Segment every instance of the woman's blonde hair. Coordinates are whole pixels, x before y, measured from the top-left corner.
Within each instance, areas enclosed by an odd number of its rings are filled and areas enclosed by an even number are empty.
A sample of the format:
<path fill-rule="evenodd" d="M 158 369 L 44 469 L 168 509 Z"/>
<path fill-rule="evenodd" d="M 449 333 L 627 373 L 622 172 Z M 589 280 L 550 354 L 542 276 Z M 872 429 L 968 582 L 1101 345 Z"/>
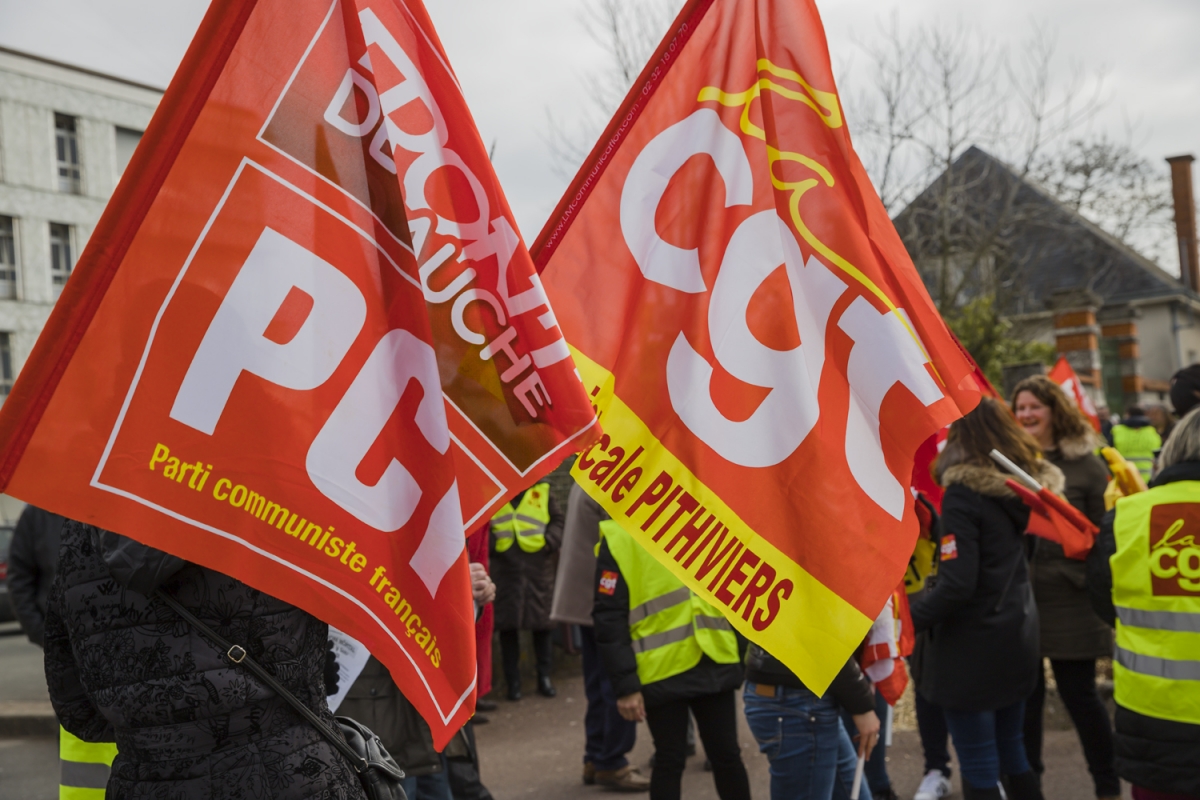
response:
<path fill-rule="evenodd" d="M 1060 441 L 1091 436 L 1094 432 L 1089 421 L 1069 398 L 1060 386 L 1044 375 L 1036 375 L 1024 379 L 1018 383 L 1013 392 L 1010 407 L 1015 415 L 1017 399 L 1022 392 L 1028 392 L 1051 410 L 1051 433 L 1056 446 Z"/>
<path fill-rule="evenodd" d="M 1177 423 L 1162 449 L 1160 456 L 1160 470 L 1178 463 L 1190 461 L 1200 461 L 1200 406 L 1190 411 Z"/>

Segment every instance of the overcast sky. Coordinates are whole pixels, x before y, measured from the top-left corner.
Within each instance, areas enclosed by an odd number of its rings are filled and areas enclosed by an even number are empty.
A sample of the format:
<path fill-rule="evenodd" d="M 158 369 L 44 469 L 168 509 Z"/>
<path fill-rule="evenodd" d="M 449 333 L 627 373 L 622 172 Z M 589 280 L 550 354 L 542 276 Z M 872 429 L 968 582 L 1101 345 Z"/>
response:
<path fill-rule="evenodd" d="M 818 0 L 842 87 L 865 73 L 868 61 L 857 43 L 870 40 L 895 11 L 903 28 L 938 22 L 966 25 L 1015 46 L 1039 24 L 1056 35 L 1062 75 L 1075 63 L 1086 71 L 1106 70 L 1110 102 L 1095 124 L 1120 139 L 1134 123 L 1134 144 L 1150 159 L 1200 150 L 1200 0 L 1008 0 L 1002 3 L 973 0 Z M 605 64 L 605 55 L 584 30 L 580 19 L 587 0 L 425 0 L 486 142 L 496 142 L 495 165 L 527 241 L 534 239 L 568 182 L 554 171 L 546 141 L 547 111 L 570 126 L 586 108 L 585 76 Z M 166 86 L 208 4 L 201 0 L 0 0 L 0 44 L 159 86 Z"/>

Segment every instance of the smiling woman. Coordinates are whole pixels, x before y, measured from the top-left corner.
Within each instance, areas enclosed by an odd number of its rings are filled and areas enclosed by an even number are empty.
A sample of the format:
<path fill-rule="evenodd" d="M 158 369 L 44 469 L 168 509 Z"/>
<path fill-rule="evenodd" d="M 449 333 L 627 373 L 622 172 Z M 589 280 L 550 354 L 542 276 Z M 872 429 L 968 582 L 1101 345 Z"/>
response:
<path fill-rule="evenodd" d="M 1032 581 L 1041 623 L 1041 656 L 1051 661 L 1060 694 L 1076 726 L 1099 798 L 1120 794 L 1114 764 L 1111 724 L 1097 693 L 1095 683 L 1095 660 L 1111 654 L 1112 632 L 1092 610 L 1087 588 L 1085 563 L 1067 558 L 1059 544 L 1037 538 L 1031 565 Z M 1084 416 L 1056 383 L 1044 376 L 1034 376 L 1021 381 L 1014 389 L 1012 407 L 1019 424 L 1040 443 L 1046 458 L 1065 473 L 1065 498 L 1097 525 L 1104 514 L 1103 496 L 1110 474 L 1094 450 L 1100 444 Z M 1042 719 L 1045 690 L 1044 669 L 1038 669 L 1038 684 L 1027 703 L 1025 719 L 1025 747 L 1033 769 L 1041 772 Z"/>

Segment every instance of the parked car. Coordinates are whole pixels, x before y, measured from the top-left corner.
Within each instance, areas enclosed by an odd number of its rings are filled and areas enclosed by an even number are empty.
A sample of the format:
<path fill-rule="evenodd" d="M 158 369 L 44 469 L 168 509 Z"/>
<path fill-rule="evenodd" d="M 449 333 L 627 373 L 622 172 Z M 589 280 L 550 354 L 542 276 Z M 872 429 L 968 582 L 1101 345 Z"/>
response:
<path fill-rule="evenodd" d="M 0 622 L 14 622 L 16 618 L 10 602 L 7 584 L 7 577 L 9 550 L 14 528 L 6 526 L 0 526 Z"/>

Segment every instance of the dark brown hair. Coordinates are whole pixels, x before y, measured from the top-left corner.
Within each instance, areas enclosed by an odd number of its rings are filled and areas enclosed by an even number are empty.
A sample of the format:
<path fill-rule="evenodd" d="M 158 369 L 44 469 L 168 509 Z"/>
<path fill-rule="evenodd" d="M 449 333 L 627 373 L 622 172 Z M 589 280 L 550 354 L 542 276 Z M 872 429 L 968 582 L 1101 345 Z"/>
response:
<path fill-rule="evenodd" d="M 1029 392 L 1040 402 L 1050 409 L 1051 433 L 1056 446 L 1064 439 L 1090 436 L 1093 430 L 1088 420 L 1069 398 L 1059 385 L 1044 375 L 1036 375 L 1024 379 L 1018 383 L 1012 394 L 1011 407 L 1015 415 L 1017 400 L 1021 392 Z"/>
<path fill-rule="evenodd" d="M 1040 449 L 1035 439 L 1018 425 L 1010 410 L 1000 402 L 985 396 L 973 411 L 953 423 L 950 428 L 944 453 L 953 453 L 964 462 L 984 466 L 995 466 L 989 454 L 993 448 L 1006 456 L 1027 472 L 1032 472 L 1040 456 Z"/>

